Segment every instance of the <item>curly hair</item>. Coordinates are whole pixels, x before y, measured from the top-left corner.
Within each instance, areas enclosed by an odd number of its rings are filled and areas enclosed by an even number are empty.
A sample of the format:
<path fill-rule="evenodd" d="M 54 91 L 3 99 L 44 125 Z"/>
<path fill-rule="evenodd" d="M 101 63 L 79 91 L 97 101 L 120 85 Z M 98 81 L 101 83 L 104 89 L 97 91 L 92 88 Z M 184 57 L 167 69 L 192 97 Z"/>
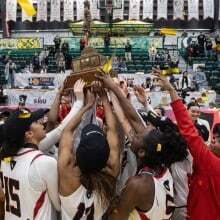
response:
<path fill-rule="evenodd" d="M 144 159 L 143 161 L 143 165 L 147 165 L 149 167 L 153 169 L 156 169 L 161 167 L 165 167 L 169 168 L 173 163 L 180 161 L 182 161 L 187 157 L 188 153 L 187 149 L 187 145 L 185 141 L 181 135 L 178 130 L 178 127 L 174 124 L 173 123 L 171 127 L 170 125 L 172 124 L 167 124 L 167 126 L 163 126 L 163 130 L 158 128 L 151 131 L 147 134 L 144 136 L 143 141 L 144 144 L 143 149 L 145 149 L 146 154 Z"/>

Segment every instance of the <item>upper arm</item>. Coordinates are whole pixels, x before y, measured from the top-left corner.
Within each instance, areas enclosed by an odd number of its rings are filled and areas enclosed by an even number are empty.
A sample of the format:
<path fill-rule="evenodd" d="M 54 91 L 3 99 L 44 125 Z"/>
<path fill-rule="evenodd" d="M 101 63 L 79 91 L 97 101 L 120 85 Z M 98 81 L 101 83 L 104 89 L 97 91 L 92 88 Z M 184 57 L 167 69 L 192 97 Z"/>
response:
<path fill-rule="evenodd" d="M 36 159 L 32 164 L 30 168 L 29 176 L 29 180 L 32 187 L 33 188 L 37 191 L 44 191 L 46 190 L 53 205 L 56 209 L 56 210 L 60 210 L 60 202 L 58 192 L 58 177 L 57 166 L 57 162 L 54 158 L 47 156 L 44 155 Z"/>
<path fill-rule="evenodd" d="M 125 188 L 124 189 L 121 194 L 118 202 L 116 205 L 114 204 L 113 210 L 111 214 L 109 219 L 112 220 L 118 220 L 118 219 L 122 220 L 126 220 L 128 219 L 130 214 L 135 208 L 140 206 L 141 201 L 141 197 L 143 197 L 143 189 L 140 184 L 140 178 L 142 177 L 133 177 L 128 180 L 128 181 Z"/>
<path fill-rule="evenodd" d="M 65 170 L 69 165 L 73 165 L 74 161 L 73 143 L 73 134 L 70 132 L 66 132 L 64 131 L 61 137 L 60 143 L 59 146 L 58 166 L 58 169 L 61 170 Z"/>
<path fill-rule="evenodd" d="M 109 158 L 107 164 L 106 171 L 107 171 L 109 175 L 116 177 L 117 177 L 119 173 L 120 163 L 120 152 L 121 148 L 120 143 L 119 136 L 116 130 L 112 130 L 108 129 L 107 132 L 107 140 L 109 144 L 110 148 L 110 153 Z"/>

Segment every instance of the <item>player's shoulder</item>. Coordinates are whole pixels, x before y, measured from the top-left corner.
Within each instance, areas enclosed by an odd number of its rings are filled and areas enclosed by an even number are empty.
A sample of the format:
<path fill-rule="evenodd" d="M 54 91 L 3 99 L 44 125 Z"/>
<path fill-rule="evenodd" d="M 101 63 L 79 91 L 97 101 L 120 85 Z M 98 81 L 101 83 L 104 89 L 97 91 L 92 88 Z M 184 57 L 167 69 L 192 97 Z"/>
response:
<path fill-rule="evenodd" d="M 143 194 L 144 192 L 148 193 L 147 192 L 151 191 L 154 186 L 154 181 L 152 175 L 145 174 L 147 175 L 140 175 L 134 176 L 129 178 L 126 184 L 126 188 L 127 186 L 128 190 L 130 189 L 135 190 L 137 194 L 138 193 Z"/>
<path fill-rule="evenodd" d="M 46 155 L 43 153 L 39 151 L 39 155 L 38 153 L 33 159 L 31 163 L 31 164 L 43 166 L 57 166 L 57 162 L 56 159 L 53 158 L 53 157 Z"/>

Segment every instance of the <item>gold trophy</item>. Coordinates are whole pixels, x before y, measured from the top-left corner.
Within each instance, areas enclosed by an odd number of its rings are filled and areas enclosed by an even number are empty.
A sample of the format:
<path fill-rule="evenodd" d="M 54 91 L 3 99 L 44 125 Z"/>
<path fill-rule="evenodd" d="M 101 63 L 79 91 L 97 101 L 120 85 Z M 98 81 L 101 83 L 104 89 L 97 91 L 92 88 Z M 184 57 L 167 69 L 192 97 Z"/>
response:
<path fill-rule="evenodd" d="M 96 80 L 95 75 L 100 73 L 100 68 L 106 74 L 111 74 L 112 77 L 115 73 L 111 71 L 112 67 L 112 59 L 108 60 L 103 56 L 98 53 L 94 48 L 92 48 L 88 47 L 83 50 L 81 55 L 78 59 L 74 59 L 72 62 L 73 73 L 68 76 L 67 77 L 64 82 L 64 91 L 68 92 L 66 91 L 72 90 L 74 85 L 77 80 L 81 78 L 86 82 L 86 87 L 90 86 L 92 82 Z"/>

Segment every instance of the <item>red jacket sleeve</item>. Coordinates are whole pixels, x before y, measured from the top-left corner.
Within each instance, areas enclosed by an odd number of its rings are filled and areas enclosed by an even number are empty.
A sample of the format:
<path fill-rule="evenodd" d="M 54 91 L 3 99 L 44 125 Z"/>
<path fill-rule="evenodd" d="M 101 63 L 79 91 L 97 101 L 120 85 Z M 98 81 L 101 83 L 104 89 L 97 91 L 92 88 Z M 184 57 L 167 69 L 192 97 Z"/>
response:
<path fill-rule="evenodd" d="M 185 139 L 187 141 L 190 152 L 192 154 L 193 158 L 194 169 L 199 169 L 203 170 L 212 169 L 212 171 L 216 170 L 219 174 L 220 170 L 220 158 L 219 158 L 212 153 L 208 148 L 208 147 L 203 140 L 199 135 L 189 115 L 187 110 L 183 104 L 181 100 L 175 100 L 171 105 L 181 134 Z"/>

